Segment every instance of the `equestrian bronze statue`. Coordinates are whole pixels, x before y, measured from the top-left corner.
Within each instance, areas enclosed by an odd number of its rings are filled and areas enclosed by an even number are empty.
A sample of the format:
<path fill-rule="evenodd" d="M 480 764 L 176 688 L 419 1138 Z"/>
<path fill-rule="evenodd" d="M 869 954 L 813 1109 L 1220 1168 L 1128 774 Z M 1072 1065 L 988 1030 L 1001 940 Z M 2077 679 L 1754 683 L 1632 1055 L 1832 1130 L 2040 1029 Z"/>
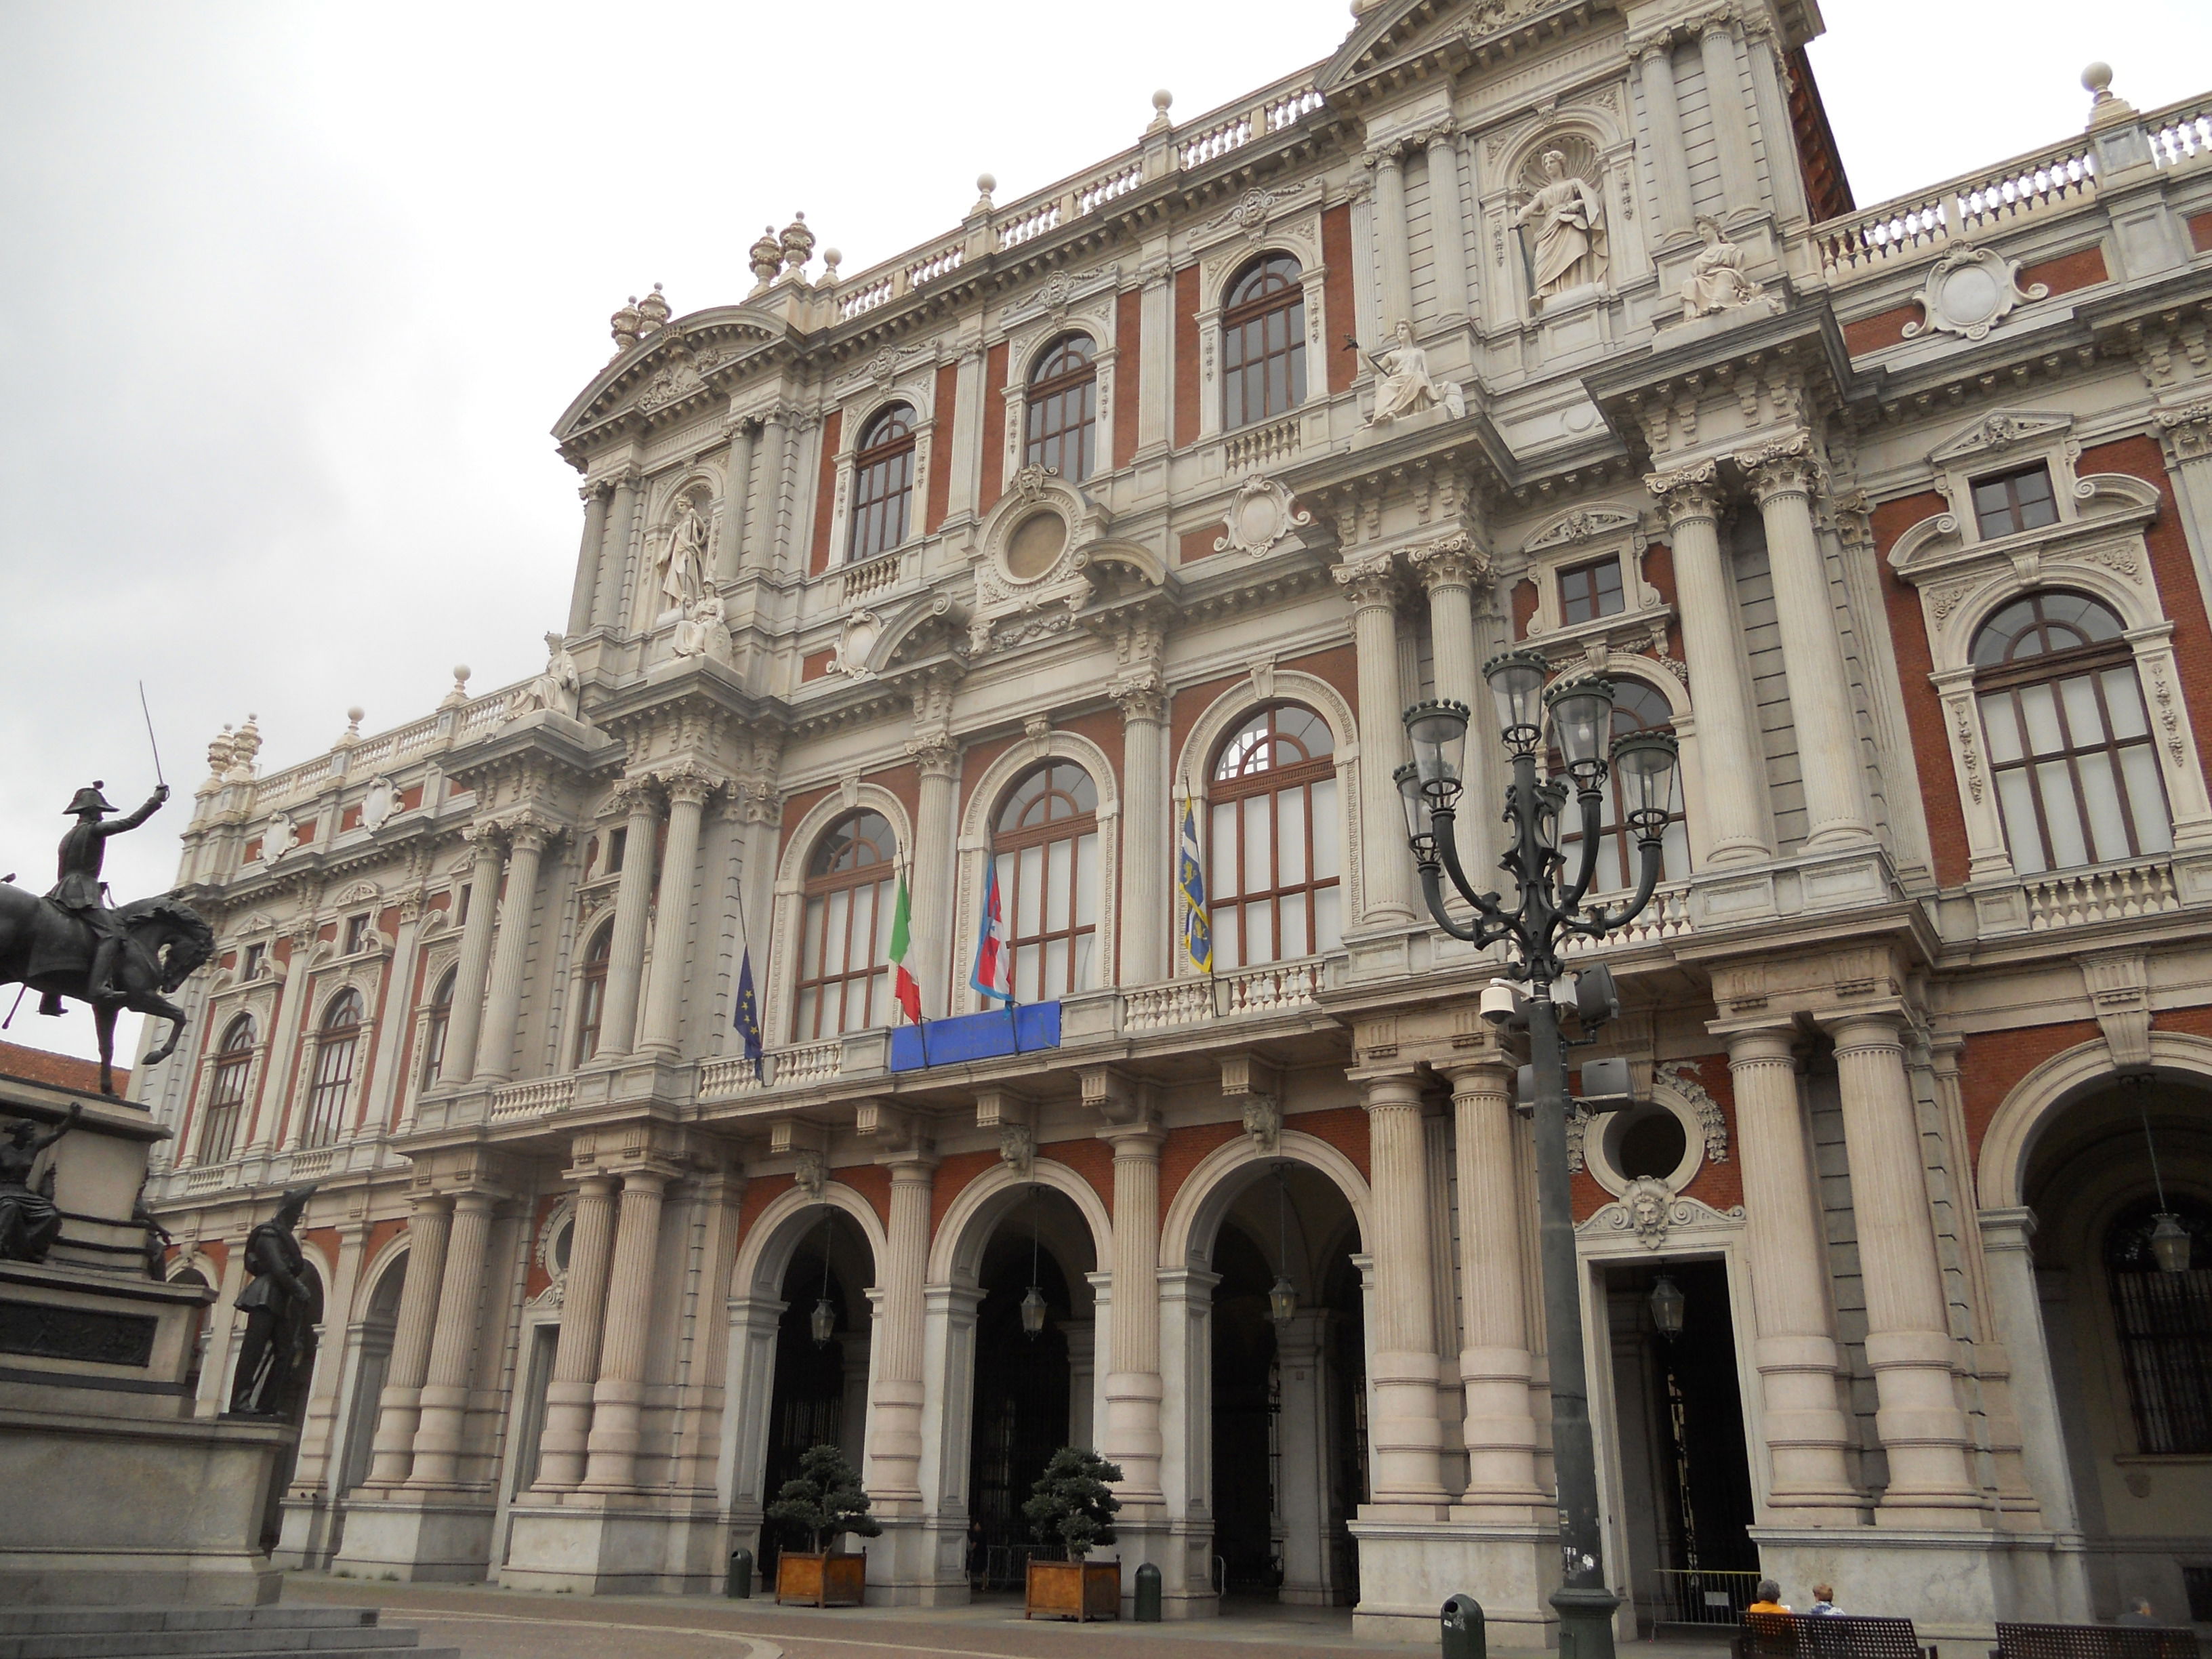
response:
<path fill-rule="evenodd" d="M 126 1010 L 169 1020 L 169 1035 L 142 1063 L 155 1064 L 174 1052 L 188 1017 L 167 997 L 214 953 L 214 934 L 205 921 L 172 895 L 110 908 L 100 874 L 107 837 L 141 825 L 168 797 L 164 784 L 135 812 L 110 821 L 105 816 L 115 811 L 97 783 L 78 792 L 67 810 L 77 821 L 60 842 L 58 884 L 41 899 L 10 884 L 0 884 L 0 983 L 18 982 L 41 994 L 40 1012 L 59 1014 L 64 997 L 87 1003 L 94 1011 L 100 1052 L 101 1092 L 112 1096 L 112 1031 L 118 1013 Z"/>

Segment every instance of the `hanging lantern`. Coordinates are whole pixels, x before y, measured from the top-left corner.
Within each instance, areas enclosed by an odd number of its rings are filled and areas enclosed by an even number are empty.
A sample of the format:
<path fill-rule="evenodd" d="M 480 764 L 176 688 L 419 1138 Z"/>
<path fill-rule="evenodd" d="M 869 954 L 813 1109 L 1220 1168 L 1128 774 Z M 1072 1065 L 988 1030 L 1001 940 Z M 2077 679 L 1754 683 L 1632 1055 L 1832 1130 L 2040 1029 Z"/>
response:
<path fill-rule="evenodd" d="M 1297 1305 L 1297 1295 L 1287 1274 L 1287 1188 L 1285 1166 L 1279 1162 L 1274 1170 L 1278 1186 L 1279 1260 L 1282 1268 L 1268 1294 L 1270 1317 L 1278 1325 L 1285 1324 L 1296 1315 Z"/>
<path fill-rule="evenodd" d="M 1297 1308 L 1297 1294 L 1287 1276 L 1279 1275 L 1268 1294 L 1270 1317 L 1278 1325 L 1285 1324 L 1295 1316 Z"/>
<path fill-rule="evenodd" d="M 1649 1306 L 1656 1326 L 1662 1337 L 1672 1340 L 1684 1329 L 1686 1302 L 1684 1294 L 1668 1276 L 1662 1274 L 1656 1279 L 1649 1299 Z"/>
<path fill-rule="evenodd" d="M 1033 1282 L 1028 1288 L 1019 1307 L 1021 1324 L 1025 1335 L 1033 1339 L 1041 1334 L 1045 1327 L 1048 1310 L 1046 1300 L 1040 1286 Z"/>
<path fill-rule="evenodd" d="M 1032 1185 L 1032 1269 L 1030 1284 L 1019 1308 L 1021 1323 L 1025 1336 L 1035 1340 L 1044 1329 L 1048 1310 L 1046 1300 L 1040 1285 L 1041 1223 L 1038 1209 L 1042 1194 L 1042 1185 Z"/>
<path fill-rule="evenodd" d="M 2154 1224 L 2148 1240 L 2149 1247 L 2160 1269 L 2168 1274 L 2186 1273 L 2191 1266 L 2191 1241 L 2188 1231 L 2176 1213 L 2160 1211 L 2153 1217 Z"/>
<path fill-rule="evenodd" d="M 810 1325 L 812 1340 L 818 1347 L 825 1346 L 833 1340 L 836 1322 L 836 1311 L 832 1303 L 826 1295 L 819 1299 L 810 1317 Z"/>

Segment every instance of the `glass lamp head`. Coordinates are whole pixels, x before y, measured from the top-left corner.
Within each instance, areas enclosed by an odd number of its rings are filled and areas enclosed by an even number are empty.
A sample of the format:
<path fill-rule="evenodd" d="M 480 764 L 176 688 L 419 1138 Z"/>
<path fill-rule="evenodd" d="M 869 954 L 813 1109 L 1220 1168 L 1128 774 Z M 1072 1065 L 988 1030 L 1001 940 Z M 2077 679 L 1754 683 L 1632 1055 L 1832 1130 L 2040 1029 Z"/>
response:
<path fill-rule="evenodd" d="M 1670 1339 L 1680 1334 L 1684 1328 L 1686 1304 L 1685 1295 L 1668 1276 L 1662 1274 L 1656 1280 L 1649 1299 L 1649 1306 L 1656 1328 L 1662 1335 Z"/>
<path fill-rule="evenodd" d="M 1592 785 L 1603 777 L 1606 758 L 1604 743 L 1610 731 L 1614 691 L 1610 681 L 1598 678 L 1586 678 L 1554 685 L 1544 699 L 1552 720 L 1553 734 L 1565 765 L 1578 784 Z"/>
<path fill-rule="evenodd" d="M 2191 1241 L 2189 1232 L 2176 1213 L 2162 1211 L 2154 1217 L 2154 1224 L 2148 1241 L 2150 1249 L 2160 1272 L 2177 1274 L 2187 1272 L 2191 1265 Z"/>
<path fill-rule="evenodd" d="M 817 1346 L 825 1346 L 834 1337 L 836 1321 L 836 1309 L 826 1296 L 820 1298 L 809 1317 L 811 1339 Z"/>
<path fill-rule="evenodd" d="M 1403 717 L 1422 789 L 1441 803 L 1447 803 L 1460 792 L 1463 775 L 1464 750 L 1470 712 L 1466 705 L 1449 699 L 1420 702 L 1406 710 Z"/>
<path fill-rule="evenodd" d="M 1408 842 L 1418 850 L 1431 834 L 1426 816 L 1429 805 L 1416 763 L 1401 763 L 1394 772 L 1393 776 L 1406 820 Z"/>
<path fill-rule="evenodd" d="M 1625 817 L 1640 835 L 1649 836 L 1661 833 L 1672 806 L 1678 745 L 1672 735 L 1654 732 L 1642 732 L 1622 736 L 1613 744 L 1612 769 L 1620 787 Z"/>
<path fill-rule="evenodd" d="M 1486 663 L 1482 672 L 1493 696 L 1501 735 L 1516 750 L 1525 752 L 1534 750 L 1541 734 L 1543 688 L 1550 675 L 1549 664 L 1540 653 L 1524 650 L 1504 653 Z"/>
<path fill-rule="evenodd" d="M 1278 1326 L 1285 1323 L 1296 1315 L 1297 1305 L 1297 1295 L 1286 1275 L 1279 1275 L 1268 1294 L 1270 1317 Z"/>
<path fill-rule="evenodd" d="M 1048 1310 L 1044 1297 L 1039 1285 L 1033 1284 L 1028 1288 L 1019 1307 L 1020 1322 L 1025 1336 L 1035 1338 L 1042 1333 L 1045 1325 Z"/>

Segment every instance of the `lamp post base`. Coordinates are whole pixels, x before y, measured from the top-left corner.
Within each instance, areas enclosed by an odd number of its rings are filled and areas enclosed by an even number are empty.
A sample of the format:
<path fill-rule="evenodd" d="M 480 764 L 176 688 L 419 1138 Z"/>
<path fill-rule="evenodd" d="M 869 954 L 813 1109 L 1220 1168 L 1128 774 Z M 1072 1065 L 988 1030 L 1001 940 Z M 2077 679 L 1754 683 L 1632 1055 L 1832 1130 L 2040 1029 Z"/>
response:
<path fill-rule="evenodd" d="M 1614 1659 L 1614 1616 L 1620 1601 L 1608 1588 L 1560 1588 L 1548 1600 L 1559 1616 L 1559 1659 Z"/>

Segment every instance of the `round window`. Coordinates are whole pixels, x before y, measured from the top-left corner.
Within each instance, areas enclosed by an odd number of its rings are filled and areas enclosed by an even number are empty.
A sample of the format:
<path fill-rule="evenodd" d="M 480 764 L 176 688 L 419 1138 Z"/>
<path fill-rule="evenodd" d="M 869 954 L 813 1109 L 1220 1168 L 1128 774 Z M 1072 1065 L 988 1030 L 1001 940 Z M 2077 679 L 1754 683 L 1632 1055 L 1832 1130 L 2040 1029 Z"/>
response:
<path fill-rule="evenodd" d="M 568 1269 L 573 1237 L 573 1221 L 562 1224 L 554 1238 L 550 1252 L 553 1273 L 556 1275 L 564 1274 Z"/>
<path fill-rule="evenodd" d="M 1032 514 L 1017 526 L 1007 542 L 1006 561 L 1009 574 L 1018 580 L 1032 580 L 1042 575 L 1053 567 L 1066 547 L 1068 534 L 1066 522 L 1058 514 L 1048 509 Z"/>
<path fill-rule="evenodd" d="M 1677 1174 L 1689 1146 L 1682 1121 L 1663 1105 L 1648 1104 L 1614 1115 L 1603 1136 L 1604 1154 L 1614 1174 L 1624 1182 L 1646 1178 L 1667 1182 Z"/>

